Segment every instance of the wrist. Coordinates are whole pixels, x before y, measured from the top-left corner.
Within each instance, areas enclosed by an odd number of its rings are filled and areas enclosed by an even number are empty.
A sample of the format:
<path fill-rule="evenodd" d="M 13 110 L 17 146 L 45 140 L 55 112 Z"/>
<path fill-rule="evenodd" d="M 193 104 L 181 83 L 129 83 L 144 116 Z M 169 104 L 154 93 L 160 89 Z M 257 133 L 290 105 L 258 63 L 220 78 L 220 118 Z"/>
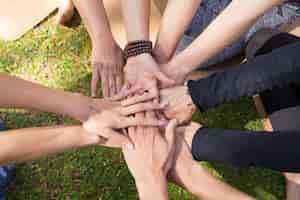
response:
<path fill-rule="evenodd" d="M 135 57 L 142 54 L 148 54 L 152 55 L 153 46 L 151 41 L 149 40 L 136 40 L 138 41 L 134 41 L 127 43 L 127 44 L 124 49 L 124 54 L 125 60 L 127 60 L 131 57 Z"/>
<path fill-rule="evenodd" d="M 96 145 L 98 144 L 100 140 L 98 136 L 96 135 L 92 135 L 94 134 L 89 133 L 81 126 L 80 128 L 79 139 L 80 137 L 79 142 L 79 146 L 82 148 L 87 146 Z"/>
<path fill-rule="evenodd" d="M 177 70 L 175 71 L 179 71 L 177 72 L 180 73 L 183 77 L 187 77 L 193 70 L 188 67 L 188 63 L 190 63 L 185 61 L 187 60 L 183 60 L 183 62 L 180 62 L 182 61 L 178 59 L 178 56 L 175 56 L 173 59 L 172 58 L 168 64 L 169 66 L 173 66 L 171 67 Z"/>
<path fill-rule="evenodd" d="M 199 129 L 203 127 L 200 124 L 192 122 L 193 123 L 191 123 L 186 127 L 185 128 L 184 135 L 183 133 L 184 137 L 184 138 L 188 145 L 190 149 L 192 149 L 192 145 L 194 137 Z"/>
<path fill-rule="evenodd" d="M 165 199 L 166 196 L 168 196 L 167 187 L 167 180 L 165 174 L 164 176 L 162 172 L 161 173 L 157 173 L 150 176 L 149 177 L 139 181 L 138 180 L 134 181 L 136 182 L 136 186 L 138 190 L 139 195 L 141 199 L 153 199 L 154 197 L 159 200 L 161 199 Z"/>
<path fill-rule="evenodd" d="M 153 55 L 155 59 L 159 64 L 163 64 L 168 63 L 171 59 L 171 58 L 173 55 L 173 51 L 170 51 L 168 47 L 164 45 L 161 45 L 157 43 L 156 44 L 153 49 Z"/>
<path fill-rule="evenodd" d="M 130 64 L 132 62 L 140 62 L 138 61 L 142 62 L 146 59 L 152 59 L 152 57 L 151 53 L 142 53 L 144 54 L 135 55 L 137 56 L 129 57 L 127 60 L 127 64 Z"/>
<path fill-rule="evenodd" d="M 73 148 L 77 149 L 79 148 L 83 148 L 89 146 L 98 144 L 99 140 L 99 138 L 94 135 L 88 133 L 83 127 L 78 125 L 73 125 L 75 126 L 68 126 L 67 125 L 66 130 L 69 130 L 69 133 L 67 133 L 68 135 L 59 134 L 64 138 L 70 138 L 64 143 L 72 143 Z"/>
<path fill-rule="evenodd" d="M 86 121 L 88 118 L 90 114 L 90 105 L 93 100 L 93 99 L 88 97 L 81 94 L 76 93 L 72 93 L 71 96 L 70 100 L 65 103 L 66 104 L 67 114 L 69 116 L 82 122 Z"/>
<path fill-rule="evenodd" d="M 93 48 L 97 47 L 101 48 L 102 46 L 102 49 L 104 45 L 111 44 L 116 44 L 116 42 L 111 32 L 109 33 L 94 33 L 92 37 L 91 35 L 92 44 Z"/>

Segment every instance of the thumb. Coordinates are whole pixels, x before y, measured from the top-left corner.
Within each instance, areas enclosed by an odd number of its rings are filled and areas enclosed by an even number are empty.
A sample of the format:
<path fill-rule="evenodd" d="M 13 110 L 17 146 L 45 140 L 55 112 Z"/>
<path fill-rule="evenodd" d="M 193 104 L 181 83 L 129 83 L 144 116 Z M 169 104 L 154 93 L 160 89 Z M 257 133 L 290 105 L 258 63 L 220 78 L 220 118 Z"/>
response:
<path fill-rule="evenodd" d="M 162 83 L 159 84 L 164 85 L 166 85 L 171 86 L 175 84 L 176 82 L 168 77 L 163 73 L 161 71 L 157 71 L 155 75 L 157 79 Z"/>
<path fill-rule="evenodd" d="M 126 147 L 128 149 L 134 149 L 134 146 L 131 140 L 126 136 L 120 133 L 113 130 L 109 130 L 109 132 L 107 133 L 109 136 L 106 142 L 105 141 L 105 146 L 114 147 Z"/>
<path fill-rule="evenodd" d="M 165 137 L 170 147 L 171 146 L 175 144 L 175 130 L 178 124 L 177 120 L 175 119 L 173 120 L 171 120 L 167 126 L 166 128 L 166 132 Z"/>

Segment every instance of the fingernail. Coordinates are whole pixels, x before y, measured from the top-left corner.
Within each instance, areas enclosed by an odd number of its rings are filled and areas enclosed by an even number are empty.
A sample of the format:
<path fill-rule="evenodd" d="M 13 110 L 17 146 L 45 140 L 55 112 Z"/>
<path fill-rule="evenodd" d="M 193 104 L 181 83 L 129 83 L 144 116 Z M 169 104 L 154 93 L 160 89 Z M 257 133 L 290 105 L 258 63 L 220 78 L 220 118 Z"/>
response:
<path fill-rule="evenodd" d="M 130 150 L 134 150 L 134 146 L 130 143 L 126 143 L 125 146 L 126 148 Z"/>

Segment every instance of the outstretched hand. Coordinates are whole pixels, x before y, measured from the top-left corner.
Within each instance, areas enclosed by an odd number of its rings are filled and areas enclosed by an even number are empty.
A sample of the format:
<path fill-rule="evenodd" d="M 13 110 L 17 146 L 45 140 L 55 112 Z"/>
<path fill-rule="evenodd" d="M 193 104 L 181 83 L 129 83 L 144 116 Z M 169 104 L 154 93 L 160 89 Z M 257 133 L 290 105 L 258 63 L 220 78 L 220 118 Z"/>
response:
<path fill-rule="evenodd" d="M 90 115 L 89 119 L 85 122 L 84 122 L 83 126 L 89 134 L 94 134 L 99 136 L 102 140 L 102 144 L 107 146 L 114 147 L 121 147 L 125 145 L 133 147 L 132 146 L 131 140 L 126 136 L 122 134 L 122 130 L 129 127 L 140 126 L 164 126 L 167 122 L 163 120 L 153 119 L 143 119 L 133 118 L 129 116 L 141 112 L 146 111 L 161 110 L 165 106 L 154 102 L 144 102 L 129 106 L 123 106 L 117 103 L 115 105 L 117 106 L 112 106 L 105 110 L 95 114 Z"/>
<path fill-rule="evenodd" d="M 176 120 L 172 120 L 168 125 L 164 132 L 157 128 L 151 127 L 143 127 L 129 128 L 128 134 L 134 144 L 134 149 L 124 147 L 123 150 L 124 156 L 130 170 L 136 181 L 137 182 L 144 182 L 152 177 L 161 176 L 166 177 L 167 174 L 172 165 L 175 151 L 175 136 L 174 131 L 177 125 Z M 154 112 L 148 112 L 146 113 L 141 113 L 136 115 L 136 119 L 141 120 L 150 121 L 155 119 Z"/>
<path fill-rule="evenodd" d="M 175 81 L 169 78 L 163 73 L 161 72 L 157 63 L 150 54 L 142 54 L 135 57 L 129 58 L 125 67 L 125 77 L 127 84 L 127 88 L 126 86 L 122 92 L 118 95 L 117 99 L 122 99 L 134 94 L 138 93 L 142 93 L 146 91 L 148 92 L 151 98 L 159 100 L 159 88 L 175 85 Z"/>
<path fill-rule="evenodd" d="M 162 111 L 164 115 L 165 115 L 167 119 L 177 119 L 177 120 L 179 124 L 184 124 L 190 122 L 192 118 L 192 116 L 196 110 L 196 106 L 194 105 L 190 95 L 188 91 L 187 86 L 178 86 L 180 87 L 169 88 L 161 90 L 159 95 L 161 103 L 168 106 L 163 110 Z M 153 100 L 153 96 L 150 93 L 146 92 L 141 95 L 137 95 L 129 98 L 122 101 L 122 105 L 124 106 L 128 106 L 133 105 L 137 103 L 145 102 Z"/>

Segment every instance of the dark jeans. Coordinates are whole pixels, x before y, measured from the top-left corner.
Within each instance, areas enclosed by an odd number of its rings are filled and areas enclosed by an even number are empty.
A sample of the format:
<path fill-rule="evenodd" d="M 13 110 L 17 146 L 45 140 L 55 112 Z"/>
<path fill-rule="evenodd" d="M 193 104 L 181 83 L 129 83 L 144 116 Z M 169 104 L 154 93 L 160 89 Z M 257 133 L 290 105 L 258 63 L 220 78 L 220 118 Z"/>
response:
<path fill-rule="evenodd" d="M 15 176 L 16 168 L 15 170 L 15 165 L 10 165 L 6 166 L 0 166 L 0 200 L 4 200 L 5 198 L 6 193 L 8 189 L 8 188 L 13 180 L 14 180 Z M 4 124 L 0 118 L 0 131 L 6 130 Z"/>

